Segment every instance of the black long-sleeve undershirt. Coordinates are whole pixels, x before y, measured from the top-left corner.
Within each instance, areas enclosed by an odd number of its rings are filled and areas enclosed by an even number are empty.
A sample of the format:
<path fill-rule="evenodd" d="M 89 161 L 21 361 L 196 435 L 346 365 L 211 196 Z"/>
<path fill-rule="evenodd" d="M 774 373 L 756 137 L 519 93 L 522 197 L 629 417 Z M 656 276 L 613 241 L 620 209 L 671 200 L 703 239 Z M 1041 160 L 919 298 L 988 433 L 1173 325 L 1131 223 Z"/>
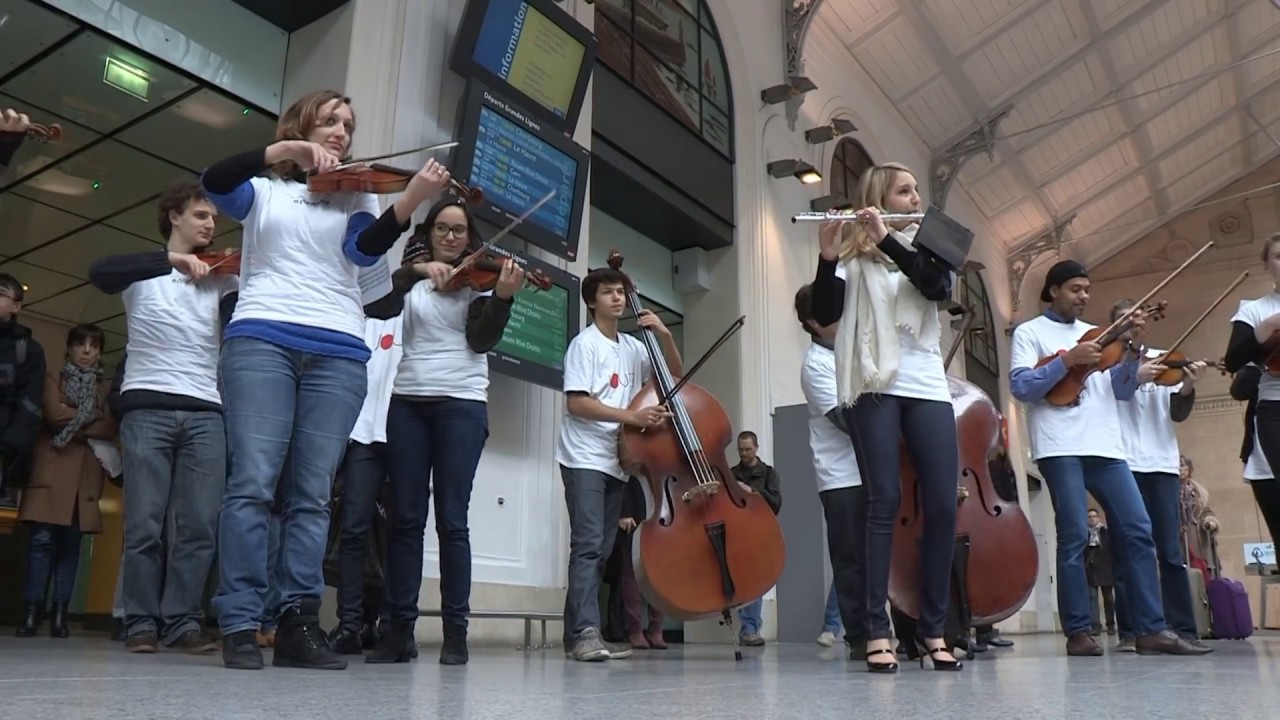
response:
<path fill-rule="evenodd" d="M 1254 328 L 1244 321 L 1234 321 L 1232 325 L 1232 329 L 1224 359 L 1224 368 L 1231 373 L 1236 373 L 1250 363 L 1257 362 L 1263 360 L 1262 345 L 1257 341 Z"/>
<path fill-rule="evenodd" d="M 211 165 L 201 176 L 201 182 L 206 191 L 219 195 L 231 194 L 240 186 L 263 172 L 268 167 L 266 157 L 267 145 L 231 156 Z M 397 221 L 393 207 L 389 207 L 369 226 L 360 231 L 355 244 L 360 253 L 368 257 L 380 257 L 386 254 L 402 234 L 409 229 L 410 222 L 401 223 Z M 294 177 L 294 181 L 303 182 L 302 177 Z"/>
<path fill-rule="evenodd" d="M 110 256 L 104 257 L 93 263 L 89 271 L 89 279 L 92 285 L 102 292 L 110 295 L 119 294 L 135 283 L 166 275 L 173 269 L 166 250 L 147 252 Z"/>
<path fill-rule="evenodd" d="M 929 255 L 907 249 L 890 235 L 876 246 L 893 261 L 917 290 L 928 300 L 939 302 L 949 299 L 951 291 L 951 273 Z M 846 287 L 844 280 L 835 275 L 839 260 L 829 260 L 819 257 L 817 269 L 812 288 L 812 309 L 815 321 L 820 325 L 826 326 L 840 320 L 843 312 Z"/>
<path fill-rule="evenodd" d="M 1193 409 L 1195 401 L 1195 391 L 1193 387 L 1186 395 L 1180 392 L 1170 393 L 1170 411 L 1172 422 L 1183 422 L 1189 417 Z"/>
<path fill-rule="evenodd" d="M 1244 431 L 1240 457 L 1241 461 L 1247 463 L 1249 458 L 1253 451 L 1255 441 L 1254 424 L 1258 401 L 1258 391 L 1263 369 L 1254 363 L 1245 366 L 1235 373 L 1229 391 L 1232 398 L 1238 401 L 1247 401 L 1246 411 L 1244 417 Z"/>

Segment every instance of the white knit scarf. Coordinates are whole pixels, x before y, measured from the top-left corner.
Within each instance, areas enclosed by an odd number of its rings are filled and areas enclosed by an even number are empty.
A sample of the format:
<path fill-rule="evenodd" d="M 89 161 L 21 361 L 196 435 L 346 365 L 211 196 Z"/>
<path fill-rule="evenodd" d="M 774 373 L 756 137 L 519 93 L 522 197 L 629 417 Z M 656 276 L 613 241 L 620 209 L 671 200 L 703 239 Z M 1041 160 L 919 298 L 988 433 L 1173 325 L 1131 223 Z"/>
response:
<path fill-rule="evenodd" d="M 836 339 L 836 364 L 839 399 L 843 406 L 852 406 L 863 393 L 884 391 L 894 384 L 899 368 L 900 345 L 898 327 L 907 330 L 917 342 L 927 347 L 935 346 L 941 338 L 941 325 L 935 303 L 926 299 L 906 278 L 902 278 L 895 295 L 891 273 L 902 272 L 891 260 L 877 252 L 854 257 L 845 263 L 845 305 Z M 918 226 L 913 224 L 901 232 L 890 230 L 891 237 L 914 252 L 913 241 Z"/>

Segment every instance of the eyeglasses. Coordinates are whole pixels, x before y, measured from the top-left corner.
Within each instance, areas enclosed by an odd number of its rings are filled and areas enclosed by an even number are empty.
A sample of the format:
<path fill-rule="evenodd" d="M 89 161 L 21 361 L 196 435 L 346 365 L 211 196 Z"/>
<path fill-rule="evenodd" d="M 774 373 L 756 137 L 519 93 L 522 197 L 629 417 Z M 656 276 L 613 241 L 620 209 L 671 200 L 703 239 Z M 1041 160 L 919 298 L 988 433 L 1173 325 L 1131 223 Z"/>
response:
<path fill-rule="evenodd" d="M 433 227 L 433 232 L 439 236 L 445 236 L 452 232 L 455 237 L 463 238 L 469 236 L 469 227 L 466 225 L 450 225 L 443 223 L 436 223 Z"/>

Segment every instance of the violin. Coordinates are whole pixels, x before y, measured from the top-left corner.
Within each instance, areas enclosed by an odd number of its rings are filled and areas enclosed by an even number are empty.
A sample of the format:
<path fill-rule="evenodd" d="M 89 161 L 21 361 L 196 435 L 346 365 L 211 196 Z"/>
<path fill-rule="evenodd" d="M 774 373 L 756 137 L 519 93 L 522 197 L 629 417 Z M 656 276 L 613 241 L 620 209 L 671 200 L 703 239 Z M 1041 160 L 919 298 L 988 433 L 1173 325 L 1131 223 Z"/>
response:
<path fill-rule="evenodd" d="M 1197 362 L 1202 362 L 1208 367 L 1218 369 L 1224 376 L 1229 374 L 1225 367 L 1225 362 L 1221 360 L 1210 360 L 1206 359 L 1200 360 L 1188 359 L 1182 352 L 1174 350 L 1154 360 L 1168 368 L 1153 379 L 1154 384 L 1167 387 L 1176 385 L 1184 381 L 1185 377 L 1184 369 L 1188 366 Z"/>
<path fill-rule="evenodd" d="M 241 253 L 237 248 L 227 248 L 222 250 L 207 251 L 195 254 L 197 258 L 210 266 L 210 275 L 240 275 Z"/>
<path fill-rule="evenodd" d="M 51 143 L 56 144 L 60 142 L 63 136 L 63 132 L 62 128 L 59 124 L 55 123 L 48 125 L 43 125 L 32 122 L 26 131 L 26 137 L 40 143 Z"/>
<path fill-rule="evenodd" d="M 1071 367 L 1064 378 L 1051 388 L 1045 399 L 1049 404 L 1060 407 L 1070 406 L 1077 402 L 1087 380 L 1093 373 L 1104 371 L 1121 363 L 1130 346 L 1120 340 L 1134 325 L 1132 317 L 1136 310 L 1132 309 L 1108 328 L 1093 328 L 1080 337 L 1079 343 L 1093 342 L 1102 347 L 1101 357 L 1096 364 Z M 1148 320 L 1158 321 L 1164 317 L 1167 301 L 1162 301 L 1140 307 Z M 1056 354 L 1041 359 L 1035 367 L 1041 367 L 1067 354 L 1067 350 L 1059 350 Z"/>
<path fill-rule="evenodd" d="M 490 292 L 496 287 L 504 264 L 507 259 L 513 259 L 525 272 L 524 285 L 540 291 L 549 290 L 553 284 L 550 278 L 540 270 L 527 268 L 527 262 L 497 247 L 491 247 L 479 251 L 468 258 L 465 263 L 459 263 L 449 280 L 444 290 L 450 292 L 454 292 L 467 288 L 480 292 Z"/>
<path fill-rule="evenodd" d="M 315 193 L 358 192 L 377 194 L 391 194 L 403 192 L 417 171 L 410 171 L 382 164 L 371 164 L 338 168 L 327 172 L 310 174 L 306 177 L 308 190 Z M 484 196 L 482 189 L 470 187 L 450 177 L 450 188 L 469 205 L 477 205 L 483 202 Z"/>
<path fill-rule="evenodd" d="M 665 402 L 672 415 L 669 422 L 648 429 L 624 425 L 619 434 L 619 458 L 623 466 L 645 481 L 647 512 L 633 534 L 632 549 L 636 578 L 647 601 L 663 613 L 686 621 L 719 616 L 732 633 L 732 609 L 760 598 L 779 581 L 785 558 L 785 544 L 779 523 L 763 497 L 740 488 L 727 462 L 726 448 L 735 438 L 734 428 L 723 406 L 710 392 L 692 382 L 680 382 L 670 370 L 654 332 L 642 327 L 638 333 L 654 371 L 652 378 L 633 399 L 628 408 L 637 410 Z M 643 308 L 635 287 L 627 290 L 627 303 L 638 319 Z M 608 258 L 609 267 L 619 270 L 624 258 L 615 251 Z"/>
<path fill-rule="evenodd" d="M 1079 343 L 1094 342 L 1102 347 L 1101 358 L 1097 364 L 1071 367 L 1066 376 L 1050 390 L 1045 399 L 1051 405 L 1062 407 L 1076 404 L 1087 380 L 1094 372 L 1102 371 L 1119 364 L 1128 348 L 1119 341 L 1134 325 L 1132 317 L 1139 309 L 1154 320 L 1159 321 L 1163 316 L 1167 303 L 1162 301 L 1154 306 L 1146 305 L 1147 301 L 1162 289 L 1214 245 L 1214 241 L 1209 241 L 1152 289 L 1130 309 L 1105 329 L 1093 328 L 1080 338 Z M 1041 367 L 1066 354 L 1067 350 L 1060 350 L 1054 355 L 1041 359 L 1035 367 Z"/>

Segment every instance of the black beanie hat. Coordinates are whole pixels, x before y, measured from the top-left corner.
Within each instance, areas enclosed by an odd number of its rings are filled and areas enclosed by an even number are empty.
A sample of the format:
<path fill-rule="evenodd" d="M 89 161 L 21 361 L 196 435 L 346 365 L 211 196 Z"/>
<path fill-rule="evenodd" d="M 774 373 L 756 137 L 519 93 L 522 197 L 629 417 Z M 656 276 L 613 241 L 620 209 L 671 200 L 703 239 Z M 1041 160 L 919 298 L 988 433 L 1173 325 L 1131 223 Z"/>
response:
<path fill-rule="evenodd" d="M 1087 272 L 1083 265 L 1073 260 L 1063 260 L 1053 265 L 1046 274 L 1045 281 L 1040 297 L 1041 301 L 1047 303 L 1051 302 L 1050 288 L 1057 287 L 1072 279 L 1089 277 Z"/>

